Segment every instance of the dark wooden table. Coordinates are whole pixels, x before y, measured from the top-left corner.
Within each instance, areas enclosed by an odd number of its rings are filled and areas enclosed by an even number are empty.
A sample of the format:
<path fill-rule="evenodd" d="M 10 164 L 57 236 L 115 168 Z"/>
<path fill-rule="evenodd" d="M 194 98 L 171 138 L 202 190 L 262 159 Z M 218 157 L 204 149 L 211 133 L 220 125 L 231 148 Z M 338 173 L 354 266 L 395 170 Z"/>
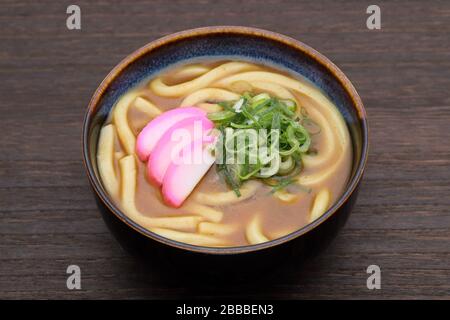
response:
<path fill-rule="evenodd" d="M 382 30 L 367 30 L 366 25 L 366 8 L 372 2 L 358 1 L 256 1 L 171 1 L 165 0 L 129 1 L 25 1 L 1 0 L 0 10 L 0 298 L 173 298 L 214 296 L 276 298 L 450 298 L 450 1 L 376 1 L 381 8 Z M 92 93 L 109 70 L 130 52 L 154 39 L 173 32 L 194 27 L 219 24 L 254 26 L 286 34 L 307 43 L 334 61 L 351 79 L 364 101 L 370 121 L 370 156 L 358 203 L 345 228 L 328 250 L 303 268 L 265 285 L 245 284 L 226 287 L 186 285 L 166 282 L 132 259 L 119 247 L 106 228 L 96 208 L 82 164 L 80 139 L 82 118 Z M 66 7 L 73 3 L 79 4 L 82 14 L 82 31 L 69 31 L 66 27 Z M 66 287 L 66 267 L 72 264 L 80 265 L 82 273 L 82 289 L 70 291 Z M 366 267 L 379 264 L 382 274 L 382 290 L 368 290 Z"/>

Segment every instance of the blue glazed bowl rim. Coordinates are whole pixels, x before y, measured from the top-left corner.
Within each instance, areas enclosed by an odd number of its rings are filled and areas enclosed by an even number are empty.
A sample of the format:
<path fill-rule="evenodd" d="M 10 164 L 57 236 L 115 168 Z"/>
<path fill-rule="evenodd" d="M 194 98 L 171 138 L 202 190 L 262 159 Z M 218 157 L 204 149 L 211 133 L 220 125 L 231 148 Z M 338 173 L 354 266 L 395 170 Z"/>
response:
<path fill-rule="evenodd" d="M 338 67 L 322 54 L 302 42 L 281 34 L 257 28 L 237 26 L 214 26 L 191 29 L 174 33 L 170 35 L 157 39 L 138 49 L 126 57 L 110 71 L 96 90 L 90 101 L 85 114 L 82 131 L 82 146 L 83 160 L 90 183 L 97 196 L 110 211 L 125 224 L 146 237 L 167 245 L 184 250 L 209 254 L 227 255 L 232 254 L 239 254 L 267 249 L 286 243 L 304 235 L 315 229 L 335 214 L 347 201 L 356 189 L 362 179 L 368 156 L 369 143 L 368 136 L 368 125 L 366 112 L 361 99 L 351 82 Z M 234 247 L 209 247 L 192 245 L 163 237 L 139 225 L 133 221 L 118 208 L 109 197 L 95 173 L 89 154 L 90 128 L 93 116 L 97 110 L 102 96 L 110 84 L 132 63 L 141 57 L 160 47 L 182 40 L 189 39 L 193 40 L 197 37 L 214 34 L 246 35 L 278 42 L 287 45 L 314 60 L 327 69 L 344 89 L 352 100 L 352 104 L 358 116 L 362 134 L 362 145 L 361 156 L 356 166 L 355 174 L 347 184 L 346 189 L 340 197 L 321 217 L 299 229 L 282 237 L 259 244 Z"/>

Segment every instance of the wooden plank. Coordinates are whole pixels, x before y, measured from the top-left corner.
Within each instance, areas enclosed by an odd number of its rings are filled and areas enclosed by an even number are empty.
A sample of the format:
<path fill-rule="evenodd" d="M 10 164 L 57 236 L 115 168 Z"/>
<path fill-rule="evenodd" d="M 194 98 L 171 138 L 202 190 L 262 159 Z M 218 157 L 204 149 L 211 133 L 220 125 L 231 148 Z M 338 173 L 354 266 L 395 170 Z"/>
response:
<path fill-rule="evenodd" d="M 0 298 L 147 298 L 224 297 L 291 298 L 401 298 L 450 298 L 450 127 L 450 3 L 446 1 L 377 1 L 382 10 L 382 30 L 368 31 L 365 25 L 367 1 L 262 1 L 253 0 L 197 1 L 193 0 L 173 1 L 160 0 L 148 1 L 77 1 L 82 10 L 82 31 L 67 31 L 65 24 L 65 2 L 3 0 L 0 9 L 0 94 L 2 100 L 0 110 Z M 111 68 L 130 52 L 152 40 L 179 30 L 200 26 L 225 24 L 254 26 L 279 32 L 301 40 L 325 54 L 347 74 L 363 98 L 370 120 L 370 158 L 357 205 L 344 230 L 328 250 L 302 268 L 275 277 L 263 285 L 249 284 L 225 286 L 220 290 L 209 284 L 181 284 L 158 278 L 157 274 L 133 260 L 118 246 L 101 219 L 88 186 L 81 159 L 81 123 L 86 106 L 94 90 Z M 65 288 L 66 266 L 77 263 L 83 271 L 82 291 L 70 291 Z M 377 263 L 382 269 L 382 290 L 370 291 L 366 288 L 366 267 Z"/>

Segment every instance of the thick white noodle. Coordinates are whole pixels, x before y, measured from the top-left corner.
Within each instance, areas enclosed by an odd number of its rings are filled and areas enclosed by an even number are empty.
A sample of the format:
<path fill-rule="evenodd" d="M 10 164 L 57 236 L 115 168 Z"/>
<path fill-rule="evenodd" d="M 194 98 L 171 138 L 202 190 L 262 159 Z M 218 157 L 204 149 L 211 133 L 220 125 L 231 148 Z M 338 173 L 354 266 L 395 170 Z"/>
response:
<path fill-rule="evenodd" d="M 150 230 L 164 237 L 181 242 L 199 246 L 218 247 L 223 247 L 227 246 L 227 242 L 224 240 L 213 236 L 202 234 L 195 233 L 183 232 L 162 228 L 150 228 Z"/>
<path fill-rule="evenodd" d="M 113 122 L 117 129 L 117 133 L 121 143 L 127 154 L 134 154 L 135 150 L 136 137 L 134 136 L 133 132 L 130 127 L 128 121 L 128 110 L 132 103 L 139 95 L 135 90 L 124 95 L 120 98 L 112 111 L 113 115 Z"/>
<path fill-rule="evenodd" d="M 160 228 L 168 228 L 182 230 L 195 230 L 203 218 L 198 216 L 186 216 L 160 217 L 154 218 L 143 215 L 136 207 L 135 198 L 137 175 L 136 160 L 134 155 L 128 155 L 120 160 L 119 165 L 120 165 L 122 186 L 121 191 L 121 204 L 124 210 L 133 221 L 148 229 L 157 227 Z"/>
<path fill-rule="evenodd" d="M 245 182 L 240 189 L 241 195 L 242 196 L 238 197 L 233 190 L 222 192 L 208 192 L 210 193 L 202 192 L 196 192 L 193 196 L 193 200 L 197 202 L 205 205 L 218 206 L 233 204 L 243 201 L 253 196 L 256 192 L 261 183 L 253 180 Z"/>
<path fill-rule="evenodd" d="M 259 214 L 255 214 L 252 219 L 249 223 L 246 228 L 246 235 L 247 241 L 251 244 L 257 244 L 269 241 L 269 240 L 263 233 L 260 219 Z"/>
<path fill-rule="evenodd" d="M 166 97 L 178 97 L 189 94 L 195 91 L 206 87 L 213 82 L 234 73 L 253 69 L 257 69 L 255 65 L 249 63 L 239 62 L 229 62 L 221 65 L 196 78 L 192 80 L 171 86 L 164 83 L 161 78 L 157 78 L 150 82 L 150 86 L 151 90 L 158 95 Z"/>
<path fill-rule="evenodd" d="M 232 100 L 237 100 L 241 97 L 239 95 L 227 90 L 215 88 L 203 88 L 192 93 L 185 98 L 180 105 L 180 107 L 195 106 L 202 102 L 209 102 L 213 101 L 216 102 Z"/>
<path fill-rule="evenodd" d="M 331 194 L 327 187 L 323 189 L 322 190 L 321 189 L 315 197 L 310 212 L 310 217 L 309 222 L 312 222 L 317 219 L 324 214 L 329 207 L 330 206 L 331 198 Z"/>
<path fill-rule="evenodd" d="M 98 143 L 97 160 L 97 164 L 102 182 L 106 190 L 111 196 L 116 197 L 119 192 L 119 182 L 117 174 L 115 168 L 114 164 L 115 156 L 114 150 L 115 134 L 116 136 L 114 124 L 110 124 L 105 126 L 101 129 Z"/>

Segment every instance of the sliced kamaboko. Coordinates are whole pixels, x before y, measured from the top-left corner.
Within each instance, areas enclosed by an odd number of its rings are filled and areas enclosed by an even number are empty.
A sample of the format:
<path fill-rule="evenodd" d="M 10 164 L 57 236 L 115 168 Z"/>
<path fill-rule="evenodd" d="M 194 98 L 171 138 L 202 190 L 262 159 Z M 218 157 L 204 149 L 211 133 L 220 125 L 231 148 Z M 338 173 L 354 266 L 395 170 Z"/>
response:
<path fill-rule="evenodd" d="M 213 122 L 203 116 L 198 116 L 185 119 L 173 126 L 163 135 L 154 148 L 148 160 L 147 167 L 148 179 L 156 185 L 161 185 L 167 169 L 172 162 L 178 162 L 180 153 L 186 146 L 193 144 L 197 147 L 193 149 L 191 156 L 196 156 L 201 158 L 202 146 L 204 142 L 211 142 L 213 137 L 209 135 L 214 126 Z"/>
<path fill-rule="evenodd" d="M 184 108 L 177 108 L 163 113 L 155 118 L 145 126 L 138 136 L 136 144 L 136 151 L 140 160 L 145 162 L 156 145 L 162 136 L 173 126 L 184 119 L 206 115 L 205 111 L 196 107 L 186 107 Z"/>
<path fill-rule="evenodd" d="M 202 152 L 202 158 L 198 161 L 183 161 L 172 162 L 169 167 L 163 180 L 162 193 L 164 199 L 167 204 L 174 207 L 180 207 L 203 177 L 215 161 L 215 157 L 212 152 L 214 142 L 204 145 Z M 182 155 L 187 153 L 184 152 L 189 149 L 194 149 L 193 145 L 191 145 L 182 150 Z"/>

